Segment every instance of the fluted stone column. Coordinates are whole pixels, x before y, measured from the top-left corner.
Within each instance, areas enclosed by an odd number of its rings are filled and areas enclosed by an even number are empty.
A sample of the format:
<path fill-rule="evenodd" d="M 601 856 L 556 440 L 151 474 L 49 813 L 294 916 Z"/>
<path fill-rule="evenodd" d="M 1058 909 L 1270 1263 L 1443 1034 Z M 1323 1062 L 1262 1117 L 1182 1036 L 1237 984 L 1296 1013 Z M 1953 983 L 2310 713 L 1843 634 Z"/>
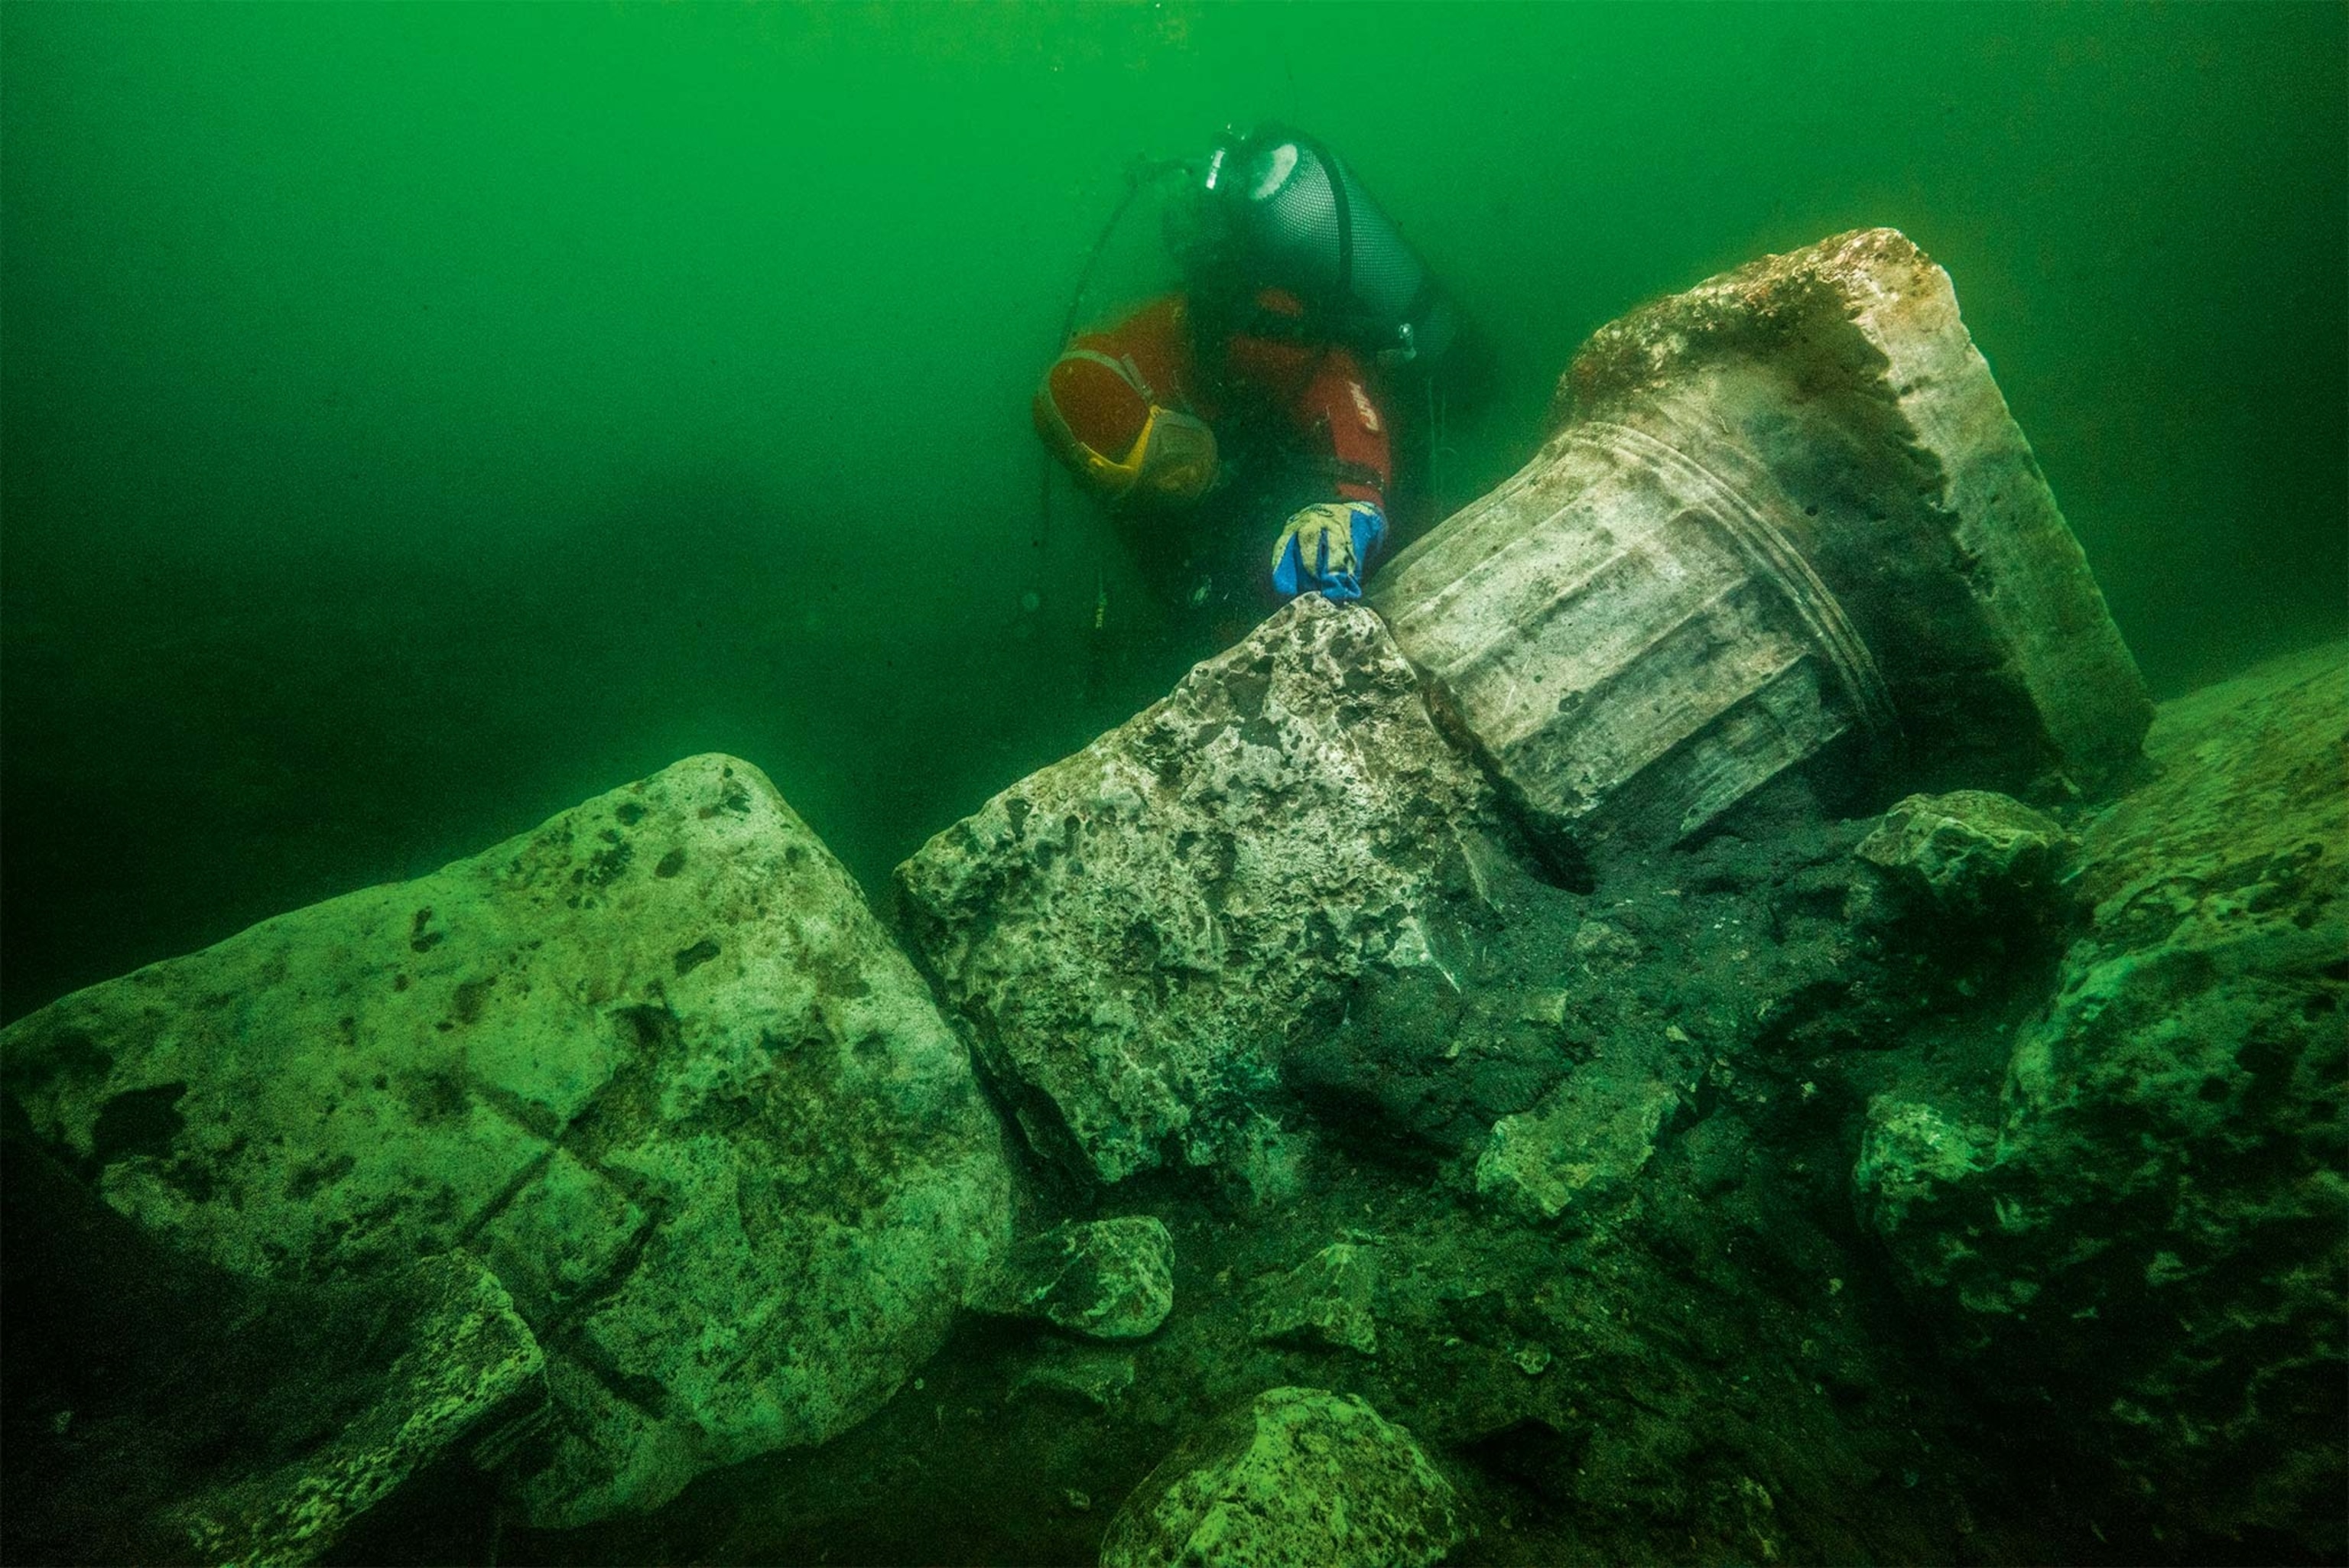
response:
<path fill-rule="evenodd" d="M 1773 778 L 1825 752 L 1891 789 L 1992 788 L 2044 799 L 2103 789 L 2129 769 L 2151 713 L 2139 676 L 2017 426 L 1960 319 L 1948 276 L 1896 231 L 1873 229 L 1755 263 L 1637 312 L 1595 333 L 1566 375 L 1554 436 L 1523 471 L 1402 553 L 1380 579 L 1371 602 L 1535 821 L 1584 849 L 1669 842 L 1700 827 Z"/>

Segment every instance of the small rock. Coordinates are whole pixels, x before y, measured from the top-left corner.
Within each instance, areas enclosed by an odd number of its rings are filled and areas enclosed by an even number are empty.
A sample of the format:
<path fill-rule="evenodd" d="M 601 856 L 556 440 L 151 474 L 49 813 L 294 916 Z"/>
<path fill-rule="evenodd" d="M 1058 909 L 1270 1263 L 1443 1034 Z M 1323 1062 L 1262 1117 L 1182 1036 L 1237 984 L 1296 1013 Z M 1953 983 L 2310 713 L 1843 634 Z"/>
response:
<path fill-rule="evenodd" d="M 1368 1357 L 1377 1354 L 1377 1329 L 1371 1304 L 1377 1273 L 1373 1255 L 1367 1248 L 1345 1241 L 1330 1244 L 1274 1284 L 1257 1318 L 1254 1336 L 1262 1341 L 1316 1348 L 1346 1348 Z"/>
<path fill-rule="evenodd" d="M 2057 878 L 2075 844 L 2054 820 L 2006 796 L 1983 790 L 1961 790 L 1940 795 L 1912 795 L 1898 802 L 1856 851 L 1860 858 L 1886 872 L 1897 888 L 1948 915 L 1982 917 L 2048 903 L 2056 896 Z"/>
<path fill-rule="evenodd" d="M 1101 1568 L 1170 1568 L 1178 1563 L 1247 1564 L 1251 1568 L 1317 1568 L 1356 1563 L 1424 1568 L 1444 1557 L 1462 1539 L 1462 1509 L 1455 1492 L 1410 1435 L 1356 1398 L 1293 1386 L 1272 1389 L 1211 1424 L 1152 1472 L 1120 1508 L 1102 1541 Z"/>
<path fill-rule="evenodd" d="M 1016 1396 L 1035 1392 L 1070 1396 L 1104 1412 L 1114 1409 L 1135 1382 L 1136 1366 L 1133 1352 L 1096 1346 L 1080 1346 L 1059 1342 L 1049 1346 L 1028 1364 L 1015 1378 L 1010 1391 Z"/>
<path fill-rule="evenodd" d="M 1700 1196 L 1715 1197 L 1740 1185 L 1744 1179 L 1751 1136 L 1735 1117 L 1718 1111 L 1681 1136 L 1681 1146 L 1688 1161 L 1690 1177 Z"/>
<path fill-rule="evenodd" d="M 1015 1243 L 999 1275 L 971 1304 L 978 1309 L 1001 1315 L 1040 1320 L 1099 1341 L 1139 1339 L 1158 1329 L 1171 1309 L 1174 1293 L 1172 1238 L 1163 1223 L 1153 1216 L 1141 1215 L 1065 1224 Z"/>
<path fill-rule="evenodd" d="M 1518 1013 L 1518 1021 L 1551 1029 L 1563 1029 L 1570 1015 L 1572 993 L 1563 989 L 1547 989 L 1529 994 L 1525 999 Z"/>
<path fill-rule="evenodd" d="M 1581 923 L 1571 941 L 1572 951 L 1579 956 L 1595 960 L 1626 962 L 1637 960 L 1641 951 L 1638 941 L 1619 928 L 1599 920 L 1588 919 Z"/>
<path fill-rule="evenodd" d="M 1652 1155 L 1658 1135 L 1681 1101 L 1670 1087 L 1644 1078 L 1623 1080 L 1595 1077 L 1587 1069 L 1570 1078 L 1535 1110 L 1501 1119 L 1476 1164 L 1476 1191 L 1547 1220 L 1573 1210 L 1587 1216 L 1618 1201 Z"/>
<path fill-rule="evenodd" d="M 1932 1210 L 1952 1188 L 1981 1172 L 1989 1163 L 1996 1135 L 1992 1130 L 1957 1122 L 1930 1105 L 1879 1095 L 1871 1104 L 1852 1181 L 1864 1215 L 1881 1233 L 1907 1238 L 1916 1215 Z M 1911 1269 L 1937 1284 L 1947 1284 L 1947 1271 L 1930 1267 L 1912 1255 Z M 1960 1242 L 1954 1248 L 1971 1256 L 1971 1250 Z"/>
<path fill-rule="evenodd" d="M 1260 1212 L 1293 1204 L 1304 1192 L 1310 1139 L 1304 1133 L 1287 1130 L 1261 1113 L 1249 1114 L 1231 1141 L 1226 1184 L 1244 1198 L 1248 1206 Z"/>

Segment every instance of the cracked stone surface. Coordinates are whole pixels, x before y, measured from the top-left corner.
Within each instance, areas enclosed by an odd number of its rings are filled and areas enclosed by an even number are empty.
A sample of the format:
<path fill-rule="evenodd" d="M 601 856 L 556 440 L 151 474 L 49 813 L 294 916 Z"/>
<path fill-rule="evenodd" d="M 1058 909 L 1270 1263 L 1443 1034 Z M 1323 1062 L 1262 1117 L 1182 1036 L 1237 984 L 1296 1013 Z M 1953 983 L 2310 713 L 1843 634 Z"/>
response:
<path fill-rule="evenodd" d="M 294 1564 L 321 1561 L 356 1518 L 393 1494 L 411 1475 L 482 1425 L 485 1416 L 527 1393 L 543 1368 L 540 1348 L 512 1310 L 510 1296 L 492 1274 L 467 1253 L 454 1253 L 426 1260 L 391 1281 L 392 1294 L 409 1313 L 407 1344 L 383 1375 L 387 1394 L 314 1450 L 274 1470 L 201 1494 L 172 1511 L 195 1556 L 203 1562 Z"/>
<path fill-rule="evenodd" d="M 1279 1054 L 1304 1020 L 1336 1008 L 1350 983 L 1369 970 L 1442 969 L 1447 908 L 1498 861 L 1485 832 L 1488 794 L 1475 769 L 1437 734 L 1413 674 L 1371 612 L 1308 596 L 1281 610 L 1235 648 L 1196 666 L 1174 693 L 1085 749 L 1026 779 L 932 841 L 897 871 L 913 934 L 951 1005 L 971 1022 L 982 1057 L 1038 1149 L 1104 1182 L 1163 1165 L 1261 1167 L 1278 1135 L 1249 1104 L 1276 1081 Z"/>
<path fill-rule="evenodd" d="M 0 1101 L 0 1335 L 6 1345 L 5 1466 L 0 1466 L 0 1540 L 9 1562 L 270 1563 L 373 1561 L 369 1532 L 389 1517 L 429 1508 L 435 1484 L 485 1470 L 542 1427 L 546 1415 L 543 1352 L 492 1272 L 462 1250 L 429 1257 L 357 1283 L 276 1281 L 233 1274 L 124 1219 L 38 1145 L 14 1103 Z"/>
<path fill-rule="evenodd" d="M 564 1526 L 660 1503 L 703 1470 L 781 1446 L 819 1441 L 870 1413 L 942 1340 L 957 1305 L 1009 1242 L 1009 1181 L 997 1121 L 978 1095 L 967 1054 L 835 861 L 753 767 L 705 755 L 560 814 L 536 830 L 414 882 L 365 890 L 264 923 L 222 944 L 70 995 L 0 1033 L 0 1060 L 37 1134 L 123 1213 L 237 1272 L 281 1279 L 358 1278 L 448 1248 L 469 1248 L 494 1270 L 543 1346 L 557 1411 L 550 1458 L 522 1484 L 533 1522 Z"/>

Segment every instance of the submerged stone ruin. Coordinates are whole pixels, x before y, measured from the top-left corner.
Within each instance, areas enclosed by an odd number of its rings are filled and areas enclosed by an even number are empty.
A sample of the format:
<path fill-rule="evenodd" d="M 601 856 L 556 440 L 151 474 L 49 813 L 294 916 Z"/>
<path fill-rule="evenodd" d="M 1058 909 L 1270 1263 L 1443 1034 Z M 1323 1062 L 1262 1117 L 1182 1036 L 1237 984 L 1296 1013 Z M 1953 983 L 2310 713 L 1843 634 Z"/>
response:
<path fill-rule="evenodd" d="M 2029 449 L 1959 317 L 1949 277 L 1897 232 L 1874 229 L 1756 263 L 1634 313 L 1593 335 L 1561 383 L 1555 434 L 1527 468 L 1402 554 L 1379 578 L 1371 601 L 1528 816 L 1586 849 L 1668 843 L 1696 830 L 1778 776 L 1843 743 L 1843 771 L 1925 788 L 1982 787 L 2054 798 L 2103 789 L 2133 765 L 2150 712 L 2140 678 Z"/>
<path fill-rule="evenodd" d="M 1297 602 L 1123 727 L 1001 793 L 899 868 L 891 934 L 754 768 L 697 757 L 420 882 L 357 892 L 63 1000 L 0 1033 L 9 1105 L 11 1323 L 58 1336 L 41 1378 L 9 1377 L 7 1555 L 46 1559 L 1005 1562 L 2326 1561 L 2341 1557 L 2349 1248 L 2347 659 L 2328 648 L 2154 710 L 1938 270 L 1897 233 L 1872 230 L 1743 268 L 1602 329 L 1568 374 L 1557 429 L 1528 469 L 1397 559 L 1366 606 Z M 278 1343 L 342 1378 L 305 1407 L 254 1367 Z M 275 1439 L 219 1413 L 247 1394 L 290 1423 Z M 141 1439 L 192 1410 L 204 1441 Z M 111 1494 L 124 1517 L 93 1540 L 90 1500 Z M 157 1283 L 103 1311 L 125 1270 Z"/>

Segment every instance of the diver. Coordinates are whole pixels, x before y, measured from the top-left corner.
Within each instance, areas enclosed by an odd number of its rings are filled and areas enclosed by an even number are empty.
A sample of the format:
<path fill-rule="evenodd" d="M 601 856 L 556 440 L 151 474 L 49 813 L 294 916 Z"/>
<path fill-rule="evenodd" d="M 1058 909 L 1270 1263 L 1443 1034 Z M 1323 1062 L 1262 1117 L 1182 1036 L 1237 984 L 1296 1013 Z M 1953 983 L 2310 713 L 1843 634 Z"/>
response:
<path fill-rule="evenodd" d="M 1423 372 L 1454 335 L 1454 311 L 1410 246 L 1335 154 L 1313 138 L 1278 127 L 1224 135 L 1204 163 L 1160 166 L 1185 177 L 1167 222 L 1183 284 L 1105 328 L 1074 335 L 1047 373 L 1031 407 L 1039 436 L 1083 488 L 1105 503 L 1171 607 L 1254 620 L 1268 601 L 1318 592 L 1332 601 L 1355 600 L 1388 538 L 1397 445 L 1387 405 L 1394 375 Z"/>

